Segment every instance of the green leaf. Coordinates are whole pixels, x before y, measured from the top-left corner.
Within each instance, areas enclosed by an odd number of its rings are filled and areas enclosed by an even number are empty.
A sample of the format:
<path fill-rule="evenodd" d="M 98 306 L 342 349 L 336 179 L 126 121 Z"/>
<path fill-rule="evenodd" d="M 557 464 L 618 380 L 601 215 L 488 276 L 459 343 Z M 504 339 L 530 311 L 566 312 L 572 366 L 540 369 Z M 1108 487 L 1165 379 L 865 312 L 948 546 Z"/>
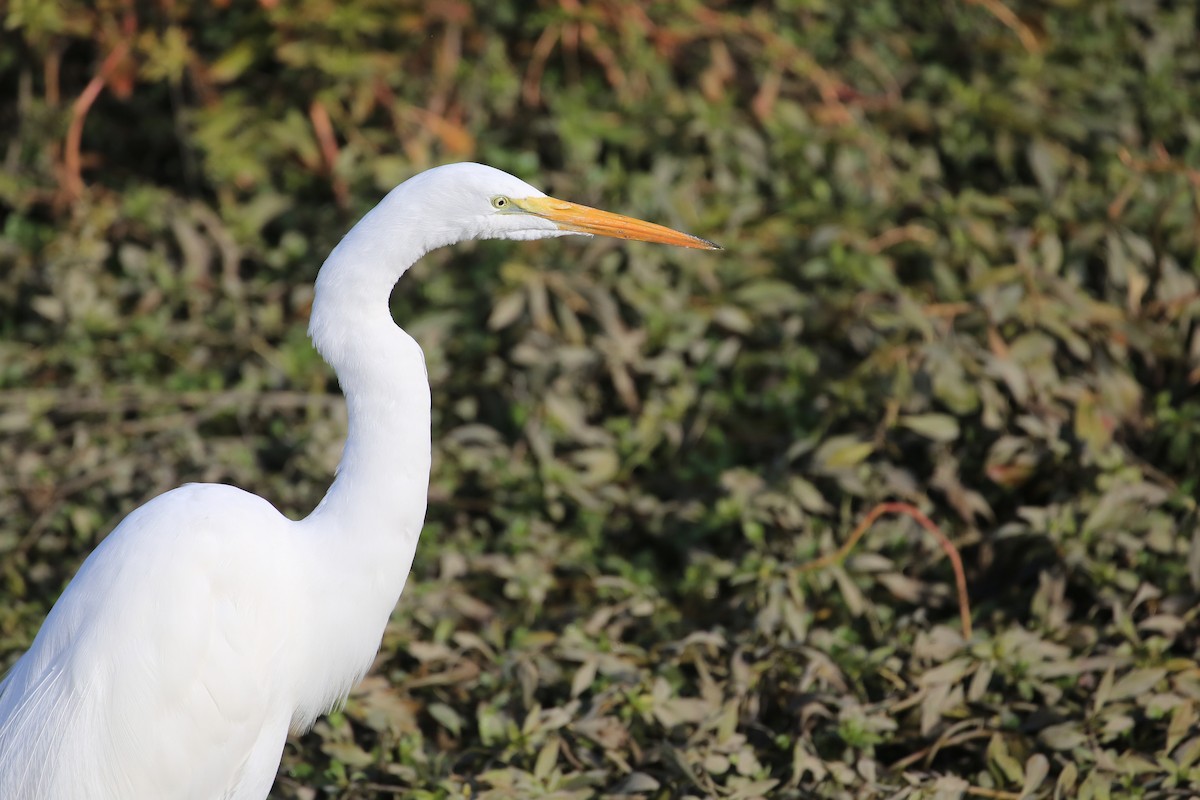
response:
<path fill-rule="evenodd" d="M 452 734 L 456 736 L 460 735 L 462 731 L 462 719 L 458 712 L 452 707 L 439 701 L 428 705 L 428 711 L 432 717 Z"/>
<path fill-rule="evenodd" d="M 874 450 L 874 445 L 870 442 L 859 441 L 855 436 L 838 436 L 825 440 L 814 455 L 814 463 L 820 471 L 832 471 L 849 469 L 863 462 Z"/>
<path fill-rule="evenodd" d="M 953 417 L 945 414 L 933 414 L 907 415 L 899 418 L 898 424 L 911 430 L 926 438 L 939 442 L 951 442 L 957 439 L 960 434 L 959 422 Z"/>

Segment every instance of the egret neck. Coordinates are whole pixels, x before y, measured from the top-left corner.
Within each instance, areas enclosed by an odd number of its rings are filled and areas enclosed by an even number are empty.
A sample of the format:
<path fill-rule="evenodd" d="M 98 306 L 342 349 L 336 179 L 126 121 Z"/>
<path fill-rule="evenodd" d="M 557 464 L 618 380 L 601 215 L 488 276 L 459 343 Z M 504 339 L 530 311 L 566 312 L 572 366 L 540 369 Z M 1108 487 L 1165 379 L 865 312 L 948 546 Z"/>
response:
<path fill-rule="evenodd" d="M 418 343 L 393 321 L 388 301 L 396 282 L 434 243 L 423 241 L 419 224 L 396 226 L 393 221 L 408 217 L 398 205 L 405 197 L 393 191 L 388 215 L 383 215 L 384 203 L 366 216 L 333 250 L 317 276 L 309 330 L 315 347 L 335 371 L 347 402 L 349 429 L 334 483 L 305 523 L 329 538 L 328 557 L 360 565 L 359 575 L 376 577 L 380 603 L 390 611 L 401 591 L 413 557 L 425 515 L 431 455 L 431 395 L 423 354 Z"/>

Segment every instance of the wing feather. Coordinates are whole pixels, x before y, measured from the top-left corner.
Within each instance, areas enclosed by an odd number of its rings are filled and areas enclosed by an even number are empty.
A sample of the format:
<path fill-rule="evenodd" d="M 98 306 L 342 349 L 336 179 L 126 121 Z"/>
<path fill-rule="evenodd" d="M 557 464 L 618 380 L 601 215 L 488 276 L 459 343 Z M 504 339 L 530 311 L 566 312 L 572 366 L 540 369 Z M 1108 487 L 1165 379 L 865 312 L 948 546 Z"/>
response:
<path fill-rule="evenodd" d="M 302 576 L 302 564 L 280 562 L 291 550 L 282 539 L 293 534 L 290 523 L 265 501 L 230 486 L 189 485 L 160 496 L 131 514 L 93 553 L 55 606 L 33 644 L 0 685 L 0 797 L 10 800 L 128 800 L 132 798 L 215 798 L 239 796 L 240 783 L 268 784 L 277 763 L 260 757 L 249 770 L 251 753 L 281 750 L 287 721 L 270 716 L 294 705 L 285 663 L 279 663 L 301 593 L 296 583 L 282 584 L 280 576 Z"/>

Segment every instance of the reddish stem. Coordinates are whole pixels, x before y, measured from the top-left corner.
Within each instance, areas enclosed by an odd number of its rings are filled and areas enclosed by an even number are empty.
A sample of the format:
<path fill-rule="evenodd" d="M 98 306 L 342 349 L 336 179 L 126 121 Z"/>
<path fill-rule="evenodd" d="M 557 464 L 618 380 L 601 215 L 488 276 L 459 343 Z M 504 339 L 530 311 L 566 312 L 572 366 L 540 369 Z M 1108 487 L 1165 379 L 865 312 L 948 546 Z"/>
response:
<path fill-rule="evenodd" d="M 336 171 L 336 164 L 339 152 L 332 121 L 328 112 L 320 100 L 314 99 L 310 105 L 309 114 L 322 156 L 337 204 L 341 209 L 349 208 L 349 189 L 345 181 Z"/>
<path fill-rule="evenodd" d="M 955 547 L 937 525 L 912 504 L 901 502 L 884 502 L 873 507 L 855 529 L 845 543 L 835 551 L 798 567 L 798 572 L 806 572 L 824 568 L 841 561 L 846 557 L 879 517 L 888 513 L 907 515 L 916 521 L 936 539 L 950 561 L 955 575 L 963 636 L 969 640 L 973 634 L 965 574 L 960 555 Z"/>
<path fill-rule="evenodd" d="M 83 183 L 80 151 L 84 124 L 88 111 L 103 90 L 114 69 L 128 54 L 129 46 L 127 41 L 121 41 L 108 55 L 101 64 L 96 74 L 73 104 L 71 119 L 64 145 L 65 188 L 68 196 L 72 201 L 81 195 L 84 187 Z"/>

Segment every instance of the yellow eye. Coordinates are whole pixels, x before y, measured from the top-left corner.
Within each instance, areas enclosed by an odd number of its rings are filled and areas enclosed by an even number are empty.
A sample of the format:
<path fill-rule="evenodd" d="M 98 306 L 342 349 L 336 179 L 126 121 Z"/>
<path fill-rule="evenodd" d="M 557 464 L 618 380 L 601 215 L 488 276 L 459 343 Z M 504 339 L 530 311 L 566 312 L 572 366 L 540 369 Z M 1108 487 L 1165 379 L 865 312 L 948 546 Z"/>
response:
<path fill-rule="evenodd" d="M 504 196 L 496 196 L 491 199 L 491 203 L 494 208 L 498 210 L 504 210 L 511 204 L 511 200 Z"/>

